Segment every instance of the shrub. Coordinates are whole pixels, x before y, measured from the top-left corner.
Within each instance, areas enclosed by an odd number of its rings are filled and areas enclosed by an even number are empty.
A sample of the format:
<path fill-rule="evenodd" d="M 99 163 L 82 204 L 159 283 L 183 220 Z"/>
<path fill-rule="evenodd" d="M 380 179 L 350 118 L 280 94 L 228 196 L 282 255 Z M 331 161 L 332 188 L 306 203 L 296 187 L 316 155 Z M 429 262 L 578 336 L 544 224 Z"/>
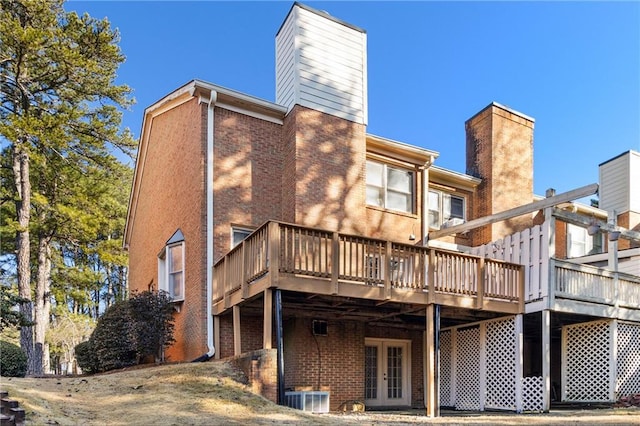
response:
<path fill-rule="evenodd" d="M 93 347 L 93 342 L 90 338 L 88 341 L 82 342 L 75 346 L 75 356 L 79 367 L 82 369 L 83 373 L 92 374 L 100 371 L 98 359 L 96 355 L 94 345 Z"/>
<path fill-rule="evenodd" d="M 87 373 L 101 372 L 134 365 L 147 356 L 152 355 L 157 359 L 161 358 L 163 348 L 174 342 L 173 335 L 173 307 L 169 295 L 165 292 L 157 293 L 146 291 L 141 293 L 132 295 L 131 299 L 119 302 L 109 307 L 98 320 L 96 327 L 88 341 L 76 346 L 76 356 L 79 366 Z"/>
<path fill-rule="evenodd" d="M 130 309 L 128 301 L 123 301 L 110 306 L 99 319 L 95 329 L 90 339 L 92 343 L 98 361 L 99 371 L 105 371 L 135 365 L 137 362 L 137 358 L 135 332 L 135 326 L 132 318 L 130 314 Z"/>
<path fill-rule="evenodd" d="M 11 343 L 4 341 L 0 341 L 0 376 L 11 377 L 25 377 L 27 366 L 27 357 L 20 347 Z"/>
<path fill-rule="evenodd" d="M 135 324 L 136 342 L 137 356 L 141 359 L 150 356 L 154 356 L 157 361 L 162 360 L 162 354 L 163 348 L 174 342 L 173 333 L 174 326 L 173 313 L 173 307 L 170 296 L 167 292 L 161 291 L 157 293 L 147 291 L 135 294 L 129 299 L 129 303 L 131 314 Z"/>

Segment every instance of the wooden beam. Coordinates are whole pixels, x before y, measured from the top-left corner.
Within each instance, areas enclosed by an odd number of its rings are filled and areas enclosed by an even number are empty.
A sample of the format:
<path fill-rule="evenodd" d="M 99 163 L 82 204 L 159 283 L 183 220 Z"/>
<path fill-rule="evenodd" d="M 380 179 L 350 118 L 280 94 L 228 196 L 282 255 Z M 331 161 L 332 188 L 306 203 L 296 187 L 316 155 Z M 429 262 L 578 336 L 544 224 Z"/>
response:
<path fill-rule="evenodd" d="M 598 191 L 598 184 L 593 184 L 586 186 L 524 205 L 477 219 L 472 220 L 460 225 L 457 225 L 431 232 L 427 235 L 429 240 L 437 239 L 446 236 L 471 230 L 476 228 L 534 212 L 549 207 L 555 206 L 559 204 L 592 195 Z"/>
<path fill-rule="evenodd" d="M 425 343 L 424 364 L 425 384 L 426 416 L 431 417 L 435 417 L 439 416 L 439 402 L 437 396 L 438 385 L 437 380 L 437 374 L 435 338 L 436 329 L 435 324 L 435 305 L 431 304 L 426 307 L 425 313 L 426 317 Z"/>
<path fill-rule="evenodd" d="M 640 232 L 629 230 L 625 228 L 607 223 L 603 221 L 599 221 L 591 217 L 570 212 L 560 209 L 554 207 L 552 214 L 555 217 L 560 219 L 565 222 L 579 226 L 587 227 L 595 224 L 599 226 L 602 231 L 609 232 L 620 232 L 620 238 L 624 238 L 630 240 L 640 242 Z"/>

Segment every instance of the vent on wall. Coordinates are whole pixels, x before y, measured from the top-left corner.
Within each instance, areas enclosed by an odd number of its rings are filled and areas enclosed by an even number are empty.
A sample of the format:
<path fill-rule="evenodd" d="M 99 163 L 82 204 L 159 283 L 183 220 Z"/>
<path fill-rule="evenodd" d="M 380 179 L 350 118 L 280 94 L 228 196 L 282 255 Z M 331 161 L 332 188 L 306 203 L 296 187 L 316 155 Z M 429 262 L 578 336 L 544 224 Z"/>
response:
<path fill-rule="evenodd" d="M 323 320 L 313 320 L 312 329 L 313 327 L 313 334 L 317 336 L 327 336 L 328 332 L 328 329 L 327 322 Z"/>

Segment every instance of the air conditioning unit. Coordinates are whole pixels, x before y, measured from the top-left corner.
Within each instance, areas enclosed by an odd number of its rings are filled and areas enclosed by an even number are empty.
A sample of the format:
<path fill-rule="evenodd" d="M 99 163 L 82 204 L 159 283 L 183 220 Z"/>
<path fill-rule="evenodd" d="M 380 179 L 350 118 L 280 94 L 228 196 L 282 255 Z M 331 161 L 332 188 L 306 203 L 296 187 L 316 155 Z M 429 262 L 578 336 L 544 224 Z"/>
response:
<path fill-rule="evenodd" d="M 285 404 L 289 407 L 313 413 L 329 413 L 329 407 L 330 393 L 326 391 L 289 391 L 285 393 Z"/>
<path fill-rule="evenodd" d="M 444 223 L 442 227 L 445 228 L 463 224 L 465 222 L 464 219 L 460 218 L 451 218 Z"/>

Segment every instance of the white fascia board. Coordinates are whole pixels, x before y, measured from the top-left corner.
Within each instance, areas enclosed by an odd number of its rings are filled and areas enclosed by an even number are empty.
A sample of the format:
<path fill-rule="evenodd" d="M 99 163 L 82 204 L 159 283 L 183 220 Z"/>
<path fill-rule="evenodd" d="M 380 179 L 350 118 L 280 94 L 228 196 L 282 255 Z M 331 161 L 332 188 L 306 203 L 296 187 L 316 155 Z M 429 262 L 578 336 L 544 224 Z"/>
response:
<path fill-rule="evenodd" d="M 478 186 L 482 181 L 482 179 L 473 176 L 447 169 L 437 166 L 431 166 L 431 172 L 434 178 L 442 178 L 455 183 L 468 189 L 472 190 Z"/>
<path fill-rule="evenodd" d="M 435 160 L 439 156 L 438 152 L 401 142 L 379 136 L 367 133 L 366 138 L 368 143 L 370 141 L 386 147 L 390 149 L 395 150 L 409 152 L 416 155 Z"/>

